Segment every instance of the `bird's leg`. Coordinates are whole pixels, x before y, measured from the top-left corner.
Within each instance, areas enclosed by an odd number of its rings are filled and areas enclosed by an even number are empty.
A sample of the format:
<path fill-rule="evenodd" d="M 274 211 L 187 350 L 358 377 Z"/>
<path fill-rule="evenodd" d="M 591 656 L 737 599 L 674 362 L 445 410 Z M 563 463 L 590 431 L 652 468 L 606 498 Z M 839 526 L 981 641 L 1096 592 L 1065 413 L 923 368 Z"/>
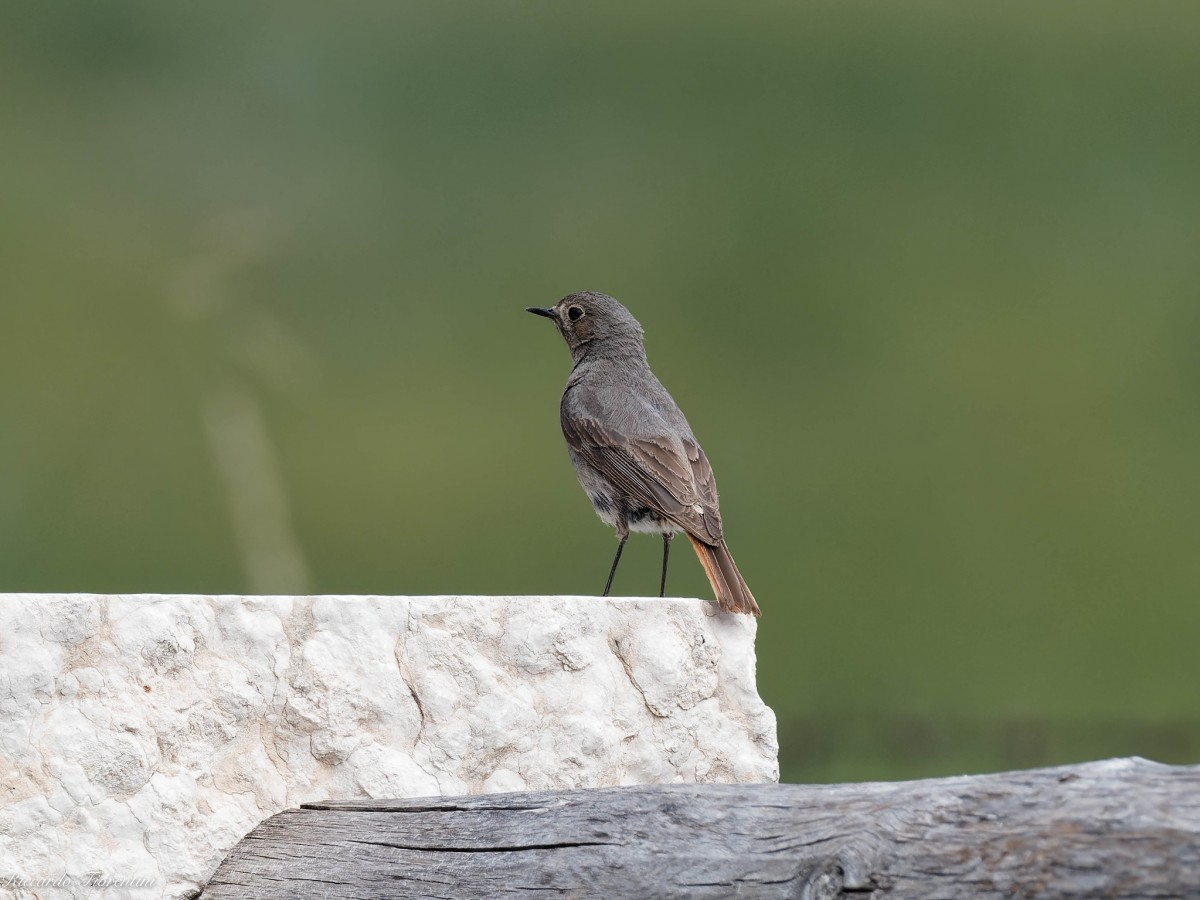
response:
<path fill-rule="evenodd" d="M 603 596 L 608 596 L 619 561 L 621 557 L 622 551 L 629 534 L 627 525 L 623 517 L 618 520 L 617 529 L 617 534 L 619 541 L 615 556 L 610 571 L 603 594 Z"/>
<path fill-rule="evenodd" d="M 663 556 L 662 571 L 660 585 L 660 598 L 665 597 L 665 588 L 667 572 L 669 549 L 674 533 L 673 531 L 667 531 L 663 533 Z"/>
<path fill-rule="evenodd" d="M 612 583 L 627 537 L 627 535 L 620 538 L 614 559 L 610 571 L 603 594 L 603 596 L 608 596 L 611 588 Z"/>

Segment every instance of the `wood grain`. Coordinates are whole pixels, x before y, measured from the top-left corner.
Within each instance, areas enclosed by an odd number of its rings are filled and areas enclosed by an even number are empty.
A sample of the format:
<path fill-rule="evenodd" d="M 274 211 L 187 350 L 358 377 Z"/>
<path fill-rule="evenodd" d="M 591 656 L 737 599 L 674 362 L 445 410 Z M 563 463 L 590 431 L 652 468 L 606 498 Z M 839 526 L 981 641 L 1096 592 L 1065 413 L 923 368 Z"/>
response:
<path fill-rule="evenodd" d="M 1049 769 L 909 782 L 836 785 L 682 785 L 500 794 L 456 798 L 311 804 L 270 817 L 245 838 L 223 862 L 202 896 L 211 900 L 274 900 L 278 898 L 448 898 L 535 896 L 629 898 L 910 898 L 914 900 L 1016 898 L 1200 898 L 1200 767 L 1173 767 L 1131 758 Z"/>

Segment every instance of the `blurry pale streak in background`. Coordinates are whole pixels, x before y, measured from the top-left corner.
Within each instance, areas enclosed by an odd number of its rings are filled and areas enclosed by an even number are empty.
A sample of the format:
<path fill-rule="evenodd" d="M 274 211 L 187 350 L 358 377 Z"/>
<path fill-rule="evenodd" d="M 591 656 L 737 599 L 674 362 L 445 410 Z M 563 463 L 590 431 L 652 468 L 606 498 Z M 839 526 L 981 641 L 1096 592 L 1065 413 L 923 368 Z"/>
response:
<path fill-rule="evenodd" d="M 248 378 L 236 377 L 237 362 L 275 391 L 292 391 L 315 376 L 315 357 L 269 313 L 240 303 L 224 282 L 242 266 L 264 258 L 279 238 L 268 215 L 242 213 L 213 219 L 209 232 L 217 247 L 186 266 L 167 297 L 183 320 L 222 319 L 231 357 L 228 371 L 218 383 L 203 388 L 203 417 L 216 468 L 224 487 L 232 530 L 250 588 L 259 594 L 306 594 L 313 589 L 309 569 L 291 521 L 286 481 L 262 409 Z"/>
<path fill-rule="evenodd" d="M 216 461 L 226 489 L 232 522 L 251 590 L 261 594 L 309 594 L 311 583 L 301 549 L 291 526 L 286 488 L 261 410 L 249 392 L 243 388 L 230 385 L 211 394 L 204 412 L 205 422 Z"/>

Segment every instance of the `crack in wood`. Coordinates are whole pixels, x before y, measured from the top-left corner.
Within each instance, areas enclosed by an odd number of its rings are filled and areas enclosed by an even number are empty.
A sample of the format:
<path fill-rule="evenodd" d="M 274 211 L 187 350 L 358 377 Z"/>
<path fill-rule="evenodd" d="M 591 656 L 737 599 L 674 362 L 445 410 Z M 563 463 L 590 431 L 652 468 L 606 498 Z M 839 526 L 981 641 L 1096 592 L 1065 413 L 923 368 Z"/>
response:
<path fill-rule="evenodd" d="M 350 839 L 346 843 L 379 846 L 405 850 L 436 853 L 512 853 L 539 850 L 552 850 L 582 847 L 605 846 L 620 846 L 612 842 L 591 842 L 585 841 L 520 845 L 502 845 L 482 847 L 461 847 L 418 845 L 410 845 L 391 842 Z"/>
<path fill-rule="evenodd" d="M 302 803 L 299 808 L 303 810 L 404 813 L 496 811 L 511 812 L 543 812 L 562 804 L 508 805 L 456 804 L 451 803 L 434 805 L 407 804 L 402 801 L 365 800 L 340 802 L 324 801 Z"/>

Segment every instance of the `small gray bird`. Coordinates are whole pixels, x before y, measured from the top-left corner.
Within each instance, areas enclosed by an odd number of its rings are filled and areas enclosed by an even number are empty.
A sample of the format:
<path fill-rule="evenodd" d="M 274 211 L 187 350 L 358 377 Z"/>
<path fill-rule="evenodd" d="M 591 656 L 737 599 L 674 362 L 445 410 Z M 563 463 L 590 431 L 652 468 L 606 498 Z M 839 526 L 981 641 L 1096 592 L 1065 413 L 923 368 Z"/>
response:
<path fill-rule="evenodd" d="M 761 612 L 725 544 L 713 471 L 679 407 L 649 368 L 644 348 L 642 327 L 620 302 L 596 291 L 570 294 L 550 308 L 529 307 L 526 311 L 552 319 L 568 345 L 574 364 L 560 403 L 560 423 L 577 477 L 600 519 L 617 530 L 618 546 L 604 591 L 607 597 L 630 530 L 662 534 L 664 545 L 660 596 L 664 596 L 670 543 L 676 531 L 685 531 L 694 547 L 722 610 L 759 616 Z"/>

